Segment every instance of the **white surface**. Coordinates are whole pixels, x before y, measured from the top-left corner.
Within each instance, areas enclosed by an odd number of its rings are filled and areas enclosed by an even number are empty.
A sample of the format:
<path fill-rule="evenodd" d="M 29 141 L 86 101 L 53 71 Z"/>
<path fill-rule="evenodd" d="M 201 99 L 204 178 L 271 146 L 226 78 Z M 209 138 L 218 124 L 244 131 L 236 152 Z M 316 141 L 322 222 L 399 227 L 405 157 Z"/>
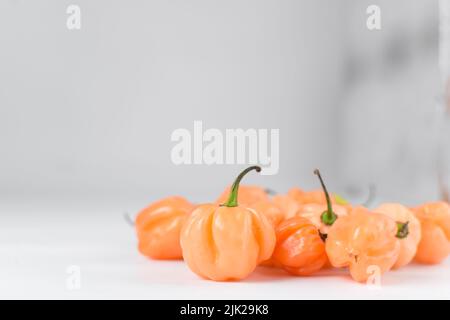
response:
<path fill-rule="evenodd" d="M 429 267 L 418 265 L 412 265 L 384 276 L 381 288 L 377 289 L 353 282 L 345 271 L 329 270 L 312 277 L 292 277 L 280 270 L 260 267 L 247 279 L 240 282 L 218 283 L 200 279 L 188 269 L 182 261 L 151 261 L 137 253 L 134 230 L 123 219 L 123 211 L 117 208 L 110 210 L 103 206 L 82 206 L 25 204 L 9 206 L 4 203 L 0 205 L 0 298 L 44 298 L 73 299 L 88 298 L 161 299 L 327 299 L 336 298 L 343 299 L 450 298 L 450 261 L 438 266 Z M 68 290 L 65 284 L 69 275 L 66 270 L 70 265 L 78 265 L 81 269 L 81 288 L 77 290 Z"/>

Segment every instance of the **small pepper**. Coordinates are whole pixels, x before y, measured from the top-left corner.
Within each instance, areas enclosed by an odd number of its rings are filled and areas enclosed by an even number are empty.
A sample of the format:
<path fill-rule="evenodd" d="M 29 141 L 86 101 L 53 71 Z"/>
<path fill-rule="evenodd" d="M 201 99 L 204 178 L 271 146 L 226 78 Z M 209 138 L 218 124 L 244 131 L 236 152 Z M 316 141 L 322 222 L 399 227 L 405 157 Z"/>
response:
<path fill-rule="evenodd" d="M 249 206 L 249 207 L 257 212 L 265 215 L 274 228 L 284 220 L 284 215 L 280 208 L 277 206 L 271 201 L 269 201 L 261 200 Z"/>
<path fill-rule="evenodd" d="M 365 282 L 371 275 L 371 267 L 377 266 L 381 275 L 390 270 L 397 260 L 400 252 L 400 245 L 398 237 L 402 237 L 403 226 L 397 224 L 395 220 L 382 214 L 371 212 L 365 208 L 361 207 L 356 207 L 346 216 L 341 217 L 330 227 L 326 241 L 326 251 L 331 264 L 335 267 L 349 267 L 350 273 L 353 279 L 359 282 Z"/>
<path fill-rule="evenodd" d="M 259 213 L 252 209 L 238 205 L 238 193 L 240 180 L 249 172 L 253 170 L 260 171 L 260 166 L 252 166 L 241 172 L 232 185 L 228 200 L 223 205 L 211 204 L 201 205 L 194 210 L 182 228 L 180 240 L 184 259 L 191 270 L 200 276 L 212 280 L 221 281 L 242 279 L 248 276 L 261 262 L 271 257 L 275 243 L 275 233 L 271 224 L 264 214 Z"/>
<path fill-rule="evenodd" d="M 384 203 L 372 211 L 388 216 L 401 224 L 399 226 L 404 228 L 403 232 L 403 236 L 400 236 L 400 249 L 399 256 L 393 267 L 395 269 L 399 268 L 408 264 L 411 262 L 416 254 L 418 245 L 421 237 L 421 228 L 419 220 L 415 216 L 413 212 L 401 204 L 395 203 Z"/>
<path fill-rule="evenodd" d="M 144 255 L 154 259 L 182 259 L 182 254 L 179 242 L 181 228 L 188 216 L 194 208 L 194 205 L 182 197 L 174 196 L 157 201 L 141 211 L 136 218 L 135 224 L 138 240 L 138 249 Z"/>
<path fill-rule="evenodd" d="M 327 204 L 327 200 L 322 189 L 309 191 L 304 191 L 298 188 L 293 188 L 289 190 L 287 195 L 298 202 L 300 204 Z M 336 194 L 330 196 L 330 201 L 334 204 L 344 205 L 348 204 L 347 200 Z"/>
<path fill-rule="evenodd" d="M 326 233 L 328 229 L 339 216 L 335 213 L 335 206 L 341 217 L 347 214 L 347 208 L 338 205 L 332 206 L 330 197 L 318 169 L 317 168 L 314 172 L 319 178 L 323 191 L 322 191 L 326 204 L 311 203 L 299 205 L 293 217 L 289 218 L 280 224 L 276 229 L 277 243 L 272 258 L 273 264 L 280 265 L 289 272 L 296 275 L 307 275 L 318 271 L 326 265 L 329 265 L 327 256 L 325 252 L 325 245 Z"/>
<path fill-rule="evenodd" d="M 300 206 L 299 202 L 290 196 L 286 194 L 286 195 L 282 194 L 278 194 L 272 197 L 273 204 L 274 203 L 284 214 L 284 219 L 288 219 L 295 216 L 300 208 Z"/>
<path fill-rule="evenodd" d="M 414 213 L 421 223 L 422 235 L 421 239 L 419 243 L 415 259 L 418 262 L 426 264 L 436 264 L 440 263 L 450 255 L 450 207 L 448 203 L 444 202 L 431 202 L 413 209 Z"/>
<path fill-rule="evenodd" d="M 281 222 L 285 221 L 285 215 L 281 209 L 277 205 L 271 201 L 260 201 L 250 206 L 252 209 L 266 216 L 266 217 L 275 229 Z M 281 266 L 271 258 L 260 263 L 262 266 L 271 267 L 279 267 Z"/>
<path fill-rule="evenodd" d="M 324 241 L 322 239 L 318 229 L 314 224 L 307 219 L 300 217 L 294 217 L 284 221 L 276 227 L 276 233 L 277 242 L 273 253 L 272 258 L 276 265 L 280 265 L 284 269 L 290 273 L 296 275 L 304 276 L 312 274 L 320 270 L 327 262 L 327 258 Z"/>
<path fill-rule="evenodd" d="M 322 234 L 326 234 L 330 226 L 335 222 L 338 217 L 347 215 L 348 213 L 349 206 L 342 206 L 336 204 L 332 205 L 332 199 L 329 194 L 321 175 L 319 170 L 317 169 L 313 172 L 318 178 L 320 182 L 322 189 L 322 193 L 326 203 L 324 204 L 313 203 L 305 204 L 301 205 L 298 210 L 296 215 L 309 219 L 319 229 Z"/>
<path fill-rule="evenodd" d="M 328 205 L 328 198 L 332 204 L 334 204 L 345 207 L 346 209 L 350 208 L 347 201 L 339 195 L 335 194 L 329 195 L 327 199 L 327 197 L 323 190 L 304 191 L 301 189 L 296 187 L 289 190 L 287 194 L 283 195 L 281 194 L 275 195 L 272 199 L 275 204 L 285 213 L 285 219 L 287 219 L 296 216 L 299 211 L 306 206 L 314 205 L 308 209 L 310 209 L 317 205 Z M 339 211 L 343 210 L 338 209 Z"/>

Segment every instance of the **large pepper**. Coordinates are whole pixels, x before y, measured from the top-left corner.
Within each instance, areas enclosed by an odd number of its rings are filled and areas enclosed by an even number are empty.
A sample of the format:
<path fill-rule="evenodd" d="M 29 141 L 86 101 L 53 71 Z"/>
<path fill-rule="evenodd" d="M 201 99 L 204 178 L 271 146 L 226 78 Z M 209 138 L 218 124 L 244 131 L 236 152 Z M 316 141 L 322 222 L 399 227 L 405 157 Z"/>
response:
<path fill-rule="evenodd" d="M 237 280 L 245 278 L 255 269 L 257 265 L 271 256 L 275 243 L 275 233 L 273 227 L 265 215 L 247 207 L 238 205 L 238 194 L 239 184 L 244 175 L 253 170 L 260 171 L 261 167 L 253 166 L 243 171 L 236 179 L 232 186 L 227 202 L 222 205 L 210 204 L 201 205 L 194 210 L 186 222 L 181 233 L 181 245 L 184 259 L 191 270 L 202 277 L 218 281 Z"/>

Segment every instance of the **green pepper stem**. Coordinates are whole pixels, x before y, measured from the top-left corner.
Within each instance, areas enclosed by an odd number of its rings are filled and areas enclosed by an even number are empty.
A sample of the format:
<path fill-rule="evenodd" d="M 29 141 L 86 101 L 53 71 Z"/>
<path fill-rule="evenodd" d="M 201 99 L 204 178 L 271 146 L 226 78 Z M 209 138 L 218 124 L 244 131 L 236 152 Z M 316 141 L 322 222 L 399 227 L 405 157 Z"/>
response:
<path fill-rule="evenodd" d="M 229 197 L 226 203 L 222 204 L 222 206 L 230 207 L 234 207 L 238 206 L 238 191 L 240 182 L 245 175 L 249 172 L 253 170 L 255 170 L 259 173 L 261 171 L 261 167 L 257 166 L 251 166 L 244 170 L 238 175 L 231 188 Z"/>
<path fill-rule="evenodd" d="M 396 237 L 400 239 L 403 239 L 407 237 L 409 233 L 409 229 L 408 224 L 409 226 L 409 221 L 405 222 L 407 223 L 397 222 L 397 232 Z"/>
<path fill-rule="evenodd" d="M 332 207 L 331 200 L 329 194 L 321 176 L 319 169 L 315 169 L 313 174 L 317 175 L 320 181 L 323 190 L 325 194 L 327 206 L 327 210 L 322 213 L 321 218 L 322 222 L 326 225 L 332 225 L 335 221 L 337 219 L 337 215 L 333 212 Z"/>

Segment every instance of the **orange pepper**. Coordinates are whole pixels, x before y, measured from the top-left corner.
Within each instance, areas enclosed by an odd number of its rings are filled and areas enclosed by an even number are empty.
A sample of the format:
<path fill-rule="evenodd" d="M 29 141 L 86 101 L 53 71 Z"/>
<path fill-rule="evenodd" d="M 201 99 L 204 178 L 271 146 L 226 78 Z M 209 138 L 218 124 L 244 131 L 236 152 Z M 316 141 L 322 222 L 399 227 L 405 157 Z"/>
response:
<path fill-rule="evenodd" d="M 326 200 L 322 190 L 320 190 L 304 191 L 298 188 L 293 188 L 288 191 L 288 196 L 295 200 L 300 204 L 307 204 L 311 203 L 320 204 L 325 204 Z"/>
<path fill-rule="evenodd" d="M 319 230 L 322 234 L 326 234 L 330 226 L 335 222 L 338 217 L 347 215 L 349 206 L 341 206 L 336 204 L 332 205 L 333 201 L 329 194 L 322 178 L 319 170 L 317 168 L 313 173 L 318 176 L 318 178 L 322 187 L 322 194 L 325 200 L 325 204 L 313 203 L 304 204 L 300 205 L 296 215 L 305 218 L 309 219 Z"/>
<path fill-rule="evenodd" d="M 303 276 L 309 275 L 320 270 L 327 263 L 327 257 L 324 242 L 316 226 L 307 219 L 300 217 L 293 217 L 282 222 L 276 229 L 276 234 L 277 242 L 272 257 L 273 261 L 291 274 Z"/>
<path fill-rule="evenodd" d="M 324 213 L 329 211 L 327 205 L 321 205 L 312 203 L 314 204 L 307 204 L 299 206 L 296 216 L 300 216 L 309 220 L 319 229 L 321 233 L 326 234 L 331 226 L 324 223 L 321 218 Z M 332 205 L 332 212 L 338 217 L 344 216 L 348 215 L 349 210 L 348 207 L 337 205 Z"/>
<path fill-rule="evenodd" d="M 309 204 L 299 204 L 298 201 L 292 200 L 289 214 L 289 218 L 280 225 L 281 230 L 276 228 L 277 240 L 273 258 L 263 265 L 280 265 L 291 273 L 298 275 L 305 275 L 316 272 L 326 265 L 329 265 L 325 250 L 324 240 L 328 229 L 339 216 L 343 216 L 347 214 L 347 208 L 336 205 L 332 207 L 331 199 L 318 169 L 313 172 L 318 176 L 323 190 L 322 195 L 325 200 L 326 204 L 311 203 Z M 306 218 L 309 224 L 304 224 Z M 296 264 L 296 269 L 291 266 Z M 290 202 L 284 201 L 284 205 Z M 336 215 L 335 210 L 340 213 Z M 276 252 L 278 257 L 274 257 Z M 320 239 L 320 243 L 316 242 Z"/>
<path fill-rule="evenodd" d="M 275 205 L 284 213 L 284 218 L 287 219 L 295 216 L 300 207 L 300 206 L 299 202 L 295 200 L 295 199 L 288 195 L 276 194 L 278 195 L 273 196 L 272 200 Z"/>
<path fill-rule="evenodd" d="M 257 166 L 252 166 L 241 172 L 233 184 L 227 202 L 222 205 L 208 204 L 201 205 L 194 210 L 182 228 L 180 240 L 184 259 L 191 270 L 200 276 L 212 280 L 221 281 L 242 279 L 248 276 L 261 262 L 271 257 L 275 243 L 275 233 L 271 224 L 264 214 L 259 213 L 253 209 L 238 205 L 238 194 L 239 184 L 244 175 L 253 169 L 258 172 L 262 169 Z"/>
<path fill-rule="evenodd" d="M 404 225 L 398 225 L 395 220 L 382 214 L 371 212 L 365 208 L 361 207 L 357 207 L 350 212 L 349 215 L 341 217 L 331 226 L 327 235 L 326 244 L 326 251 L 331 264 L 335 267 L 349 267 L 352 278 L 359 282 L 365 281 L 371 276 L 371 271 L 370 267 L 377 267 L 380 275 L 390 270 L 397 260 L 400 252 L 400 245 L 398 237 L 403 237 Z"/>
<path fill-rule="evenodd" d="M 412 210 L 420 221 L 422 230 L 422 237 L 419 244 L 415 258 L 417 262 L 428 264 L 436 264 L 440 263 L 450 255 L 450 207 L 448 203 L 442 202 L 435 202 L 431 203 L 427 203 Z"/>
<path fill-rule="evenodd" d="M 135 226 L 138 238 L 138 249 L 144 255 L 156 259 L 182 259 L 182 254 L 179 242 L 180 232 L 182 226 L 195 206 L 182 197 L 174 196 L 157 201 L 141 211 L 136 218 Z"/>
<path fill-rule="evenodd" d="M 239 188 L 239 198 L 237 199 L 240 204 L 245 206 L 249 206 L 257 202 L 264 201 L 269 201 L 270 199 L 267 192 L 264 188 L 258 186 L 246 185 L 241 185 Z M 216 201 L 215 204 L 221 204 L 225 203 L 228 199 L 232 187 L 227 187 Z"/>
<path fill-rule="evenodd" d="M 393 203 L 385 203 L 373 210 L 373 211 L 390 217 L 396 221 L 405 224 L 408 230 L 408 235 L 400 239 L 400 251 L 399 256 L 393 267 L 394 269 L 399 268 L 408 264 L 411 262 L 416 254 L 421 235 L 421 228 L 419 220 L 415 216 L 413 212 L 401 204 Z"/>
<path fill-rule="evenodd" d="M 287 219 L 296 216 L 300 210 L 304 210 L 306 205 L 306 211 L 310 212 L 317 208 L 324 208 L 318 206 L 322 205 L 323 206 L 328 205 L 328 202 L 341 206 L 337 211 L 339 212 L 343 212 L 351 208 L 344 199 L 335 194 L 327 196 L 323 190 L 304 191 L 298 188 L 291 188 L 286 195 L 276 195 L 273 197 L 273 201 L 285 214 L 285 219 Z"/>
<path fill-rule="evenodd" d="M 322 190 L 304 191 L 298 188 L 293 188 L 289 190 L 287 195 L 296 201 L 300 204 L 320 204 L 324 205 L 327 204 L 327 200 Z M 333 204 L 346 205 L 347 201 L 343 199 L 339 196 L 335 194 L 329 196 Z"/>
<path fill-rule="evenodd" d="M 251 206 L 252 209 L 260 213 L 265 215 L 274 228 L 280 224 L 285 218 L 283 211 L 276 205 L 270 201 L 259 201 Z M 277 267 L 281 266 L 271 258 L 267 260 L 260 263 L 262 266 L 271 267 Z"/>
<path fill-rule="evenodd" d="M 249 206 L 252 209 L 259 213 L 264 214 L 269 221 L 272 225 L 274 227 L 275 227 L 283 221 L 285 217 L 283 213 L 278 206 L 277 206 L 271 201 L 267 201 L 263 200 L 255 203 Z"/>

